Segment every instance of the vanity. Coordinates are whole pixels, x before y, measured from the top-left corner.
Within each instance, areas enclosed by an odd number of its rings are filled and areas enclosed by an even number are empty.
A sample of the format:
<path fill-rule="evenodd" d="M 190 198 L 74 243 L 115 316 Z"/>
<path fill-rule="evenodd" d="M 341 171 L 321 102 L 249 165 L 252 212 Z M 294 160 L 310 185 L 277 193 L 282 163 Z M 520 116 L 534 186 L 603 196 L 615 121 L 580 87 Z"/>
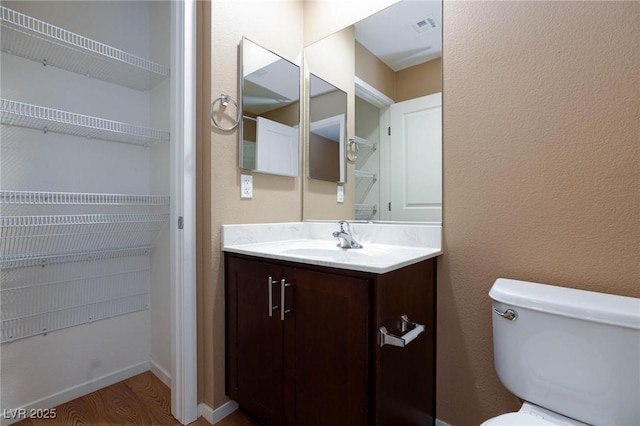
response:
<path fill-rule="evenodd" d="M 370 425 L 433 424 L 435 417 L 435 297 L 436 258 L 440 249 L 380 244 L 363 237 L 363 249 L 340 249 L 332 238 L 318 239 L 297 235 L 282 240 L 255 242 L 256 234 L 250 231 L 251 237 L 238 237 L 243 231 L 243 225 L 223 226 L 223 250 L 225 254 L 226 338 L 226 392 L 245 410 L 262 425 Z M 298 229 L 299 234 L 322 233 L 322 229 L 335 228 L 335 224 L 299 224 L 245 225 L 254 228 L 277 226 Z M 264 234 L 281 235 L 287 233 L 270 230 Z M 369 224 L 359 224 L 360 231 Z"/>
<path fill-rule="evenodd" d="M 440 56 L 440 2 L 402 1 L 304 47 L 303 60 L 292 62 L 244 36 L 240 44 L 240 107 L 236 124 L 239 130 L 239 169 L 261 180 L 260 174 L 280 176 L 281 181 L 302 188 L 302 206 L 292 199 L 286 202 L 305 222 L 222 226 L 225 278 L 226 360 L 225 383 L 227 395 L 261 425 L 390 425 L 433 425 L 435 420 L 436 257 L 442 253 L 441 128 L 441 84 L 423 85 L 426 79 L 437 80 L 439 63 L 427 64 Z M 379 49 L 378 37 L 397 42 L 395 60 Z M 240 198 L 252 198 L 252 177 L 241 175 Z M 351 228 L 335 223 L 345 217 L 377 222 L 351 222 Z M 244 200 L 247 210 L 269 205 Z M 385 73 L 369 73 L 372 67 Z"/>

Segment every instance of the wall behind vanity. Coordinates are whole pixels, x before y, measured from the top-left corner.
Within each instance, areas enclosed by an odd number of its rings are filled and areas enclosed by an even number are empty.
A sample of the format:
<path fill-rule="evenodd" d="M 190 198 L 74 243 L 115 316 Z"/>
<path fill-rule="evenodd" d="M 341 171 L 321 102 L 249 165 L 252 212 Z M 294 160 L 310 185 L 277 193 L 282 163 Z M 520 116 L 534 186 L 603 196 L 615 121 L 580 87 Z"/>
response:
<path fill-rule="evenodd" d="M 252 199 L 240 199 L 240 173 L 238 155 L 238 130 L 223 132 L 212 126 L 208 116 L 210 102 L 222 93 L 230 95 L 234 100 L 238 100 L 238 44 L 243 36 L 299 65 L 303 33 L 302 2 L 257 1 L 213 2 L 200 4 L 199 19 L 203 27 L 200 36 L 200 58 L 205 58 L 199 86 L 211 90 L 200 99 L 201 126 L 199 140 L 199 228 L 205 230 L 197 249 L 201 258 L 198 274 L 198 400 L 215 409 L 227 401 L 224 388 L 224 274 L 220 249 L 220 228 L 222 224 L 299 221 L 301 217 L 302 195 L 300 179 L 248 172 L 253 175 L 254 193 Z M 235 115 L 235 110 L 229 106 L 230 115 Z"/>
<path fill-rule="evenodd" d="M 198 400 L 215 409 L 228 401 L 224 387 L 224 307 L 222 254 L 220 250 L 220 224 L 285 222 L 302 220 L 302 182 L 306 175 L 306 169 L 302 167 L 298 178 L 252 173 L 254 181 L 254 198 L 249 200 L 240 200 L 240 170 L 238 166 L 238 129 L 230 132 L 220 131 L 211 125 L 208 115 L 210 102 L 222 93 L 229 94 L 234 100 L 238 100 L 238 44 L 243 36 L 301 66 L 300 55 L 304 47 L 393 3 L 398 0 L 377 0 L 363 3 L 278 1 L 274 0 L 244 0 L 235 2 L 224 1 L 198 2 L 199 46 L 198 96 L 199 133 L 198 138 L 198 226 L 201 231 L 197 248 L 198 260 Z M 329 196 L 335 205 L 335 183 Z M 301 159 L 305 155 L 301 146 Z"/>

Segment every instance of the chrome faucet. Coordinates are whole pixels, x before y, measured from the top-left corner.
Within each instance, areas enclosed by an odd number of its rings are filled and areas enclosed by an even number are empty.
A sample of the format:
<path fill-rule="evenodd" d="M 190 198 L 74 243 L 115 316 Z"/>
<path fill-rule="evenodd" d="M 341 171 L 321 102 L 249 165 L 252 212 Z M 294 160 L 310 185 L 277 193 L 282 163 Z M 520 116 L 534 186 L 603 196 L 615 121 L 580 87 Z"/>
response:
<path fill-rule="evenodd" d="M 345 248 L 362 248 L 362 245 L 355 241 L 355 240 L 351 234 L 349 222 L 342 220 L 337 223 L 339 226 L 339 230 L 334 232 L 333 232 L 332 236 L 339 239 L 338 247 Z"/>

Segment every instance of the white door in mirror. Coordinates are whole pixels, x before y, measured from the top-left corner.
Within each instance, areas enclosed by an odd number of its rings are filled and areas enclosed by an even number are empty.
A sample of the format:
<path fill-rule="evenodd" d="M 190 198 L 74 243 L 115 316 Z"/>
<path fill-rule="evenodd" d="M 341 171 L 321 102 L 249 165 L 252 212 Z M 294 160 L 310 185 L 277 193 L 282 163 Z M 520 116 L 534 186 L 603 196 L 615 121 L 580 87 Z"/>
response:
<path fill-rule="evenodd" d="M 256 145 L 256 170 L 262 172 L 288 176 L 298 176 L 299 162 L 299 129 L 295 127 L 285 125 L 281 123 L 267 119 L 263 117 L 258 117 L 256 130 L 257 134 Z"/>
<path fill-rule="evenodd" d="M 252 198 L 253 194 L 253 182 L 252 175 L 246 175 L 242 174 L 241 177 L 241 188 L 240 186 L 241 194 L 241 198 Z"/>
<path fill-rule="evenodd" d="M 393 208 L 386 219 L 397 221 L 415 221 L 442 222 L 442 107 L 441 92 L 393 104 L 390 108 L 391 122 L 391 146 L 396 148 L 390 150 L 390 163 L 389 184 L 392 189 L 389 195 L 389 200 Z"/>

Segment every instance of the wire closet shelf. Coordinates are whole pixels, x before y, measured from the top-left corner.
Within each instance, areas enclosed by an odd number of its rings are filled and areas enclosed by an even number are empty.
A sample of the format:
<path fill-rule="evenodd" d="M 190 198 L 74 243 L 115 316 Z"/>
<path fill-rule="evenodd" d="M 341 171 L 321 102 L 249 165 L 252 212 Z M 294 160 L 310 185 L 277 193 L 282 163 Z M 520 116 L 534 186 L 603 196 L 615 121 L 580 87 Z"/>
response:
<path fill-rule="evenodd" d="M 0 218 L 0 265 L 4 268 L 14 267 L 27 261 L 37 259 L 44 263 L 51 259 L 58 259 L 62 256 L 67 257 L 80 256 L 84 254 L 152 246 L 157 235 L 169 218 L 168 212 L 158 214 L 102 214 L 23 216 L 6 216 Z"/>
<path fill-rule="evenodd" d="M 25 216 L 0 216 L 0 266 L 3 276 L 0 300 L 2 304 L 0 341 L 4 343 L 69 327 L 147 309 L 150 284 L 150 255 L 154 242 L 170 217 L 168 213 L 140 213 L 136 214 L 92 214 Z M 161 208 L 170 204 L 170 196 L 159 195 L 86 193 L 1 190 L 0 195 L 0 206 L 58 206 L 62 205 L 81 206 L 141 206 L 145 208 Z"/>
<path fill-rule="evenodd" d="M 0 190 L 0 267 L 2 274 L 0 319 L 1 325 L 0 342 L 7 342 L 102 319 L 147 309 L 149 304 L 152 249 L 157 240 L 167 238 L 169 196 L 159 195 Z M 3 52 L 40 63 L 46 71 L 54 67 L 91 78 L 147 92 L 171 76 L 169 67 L 97 41 L 0 5 L 0 47 Z M 62 134 L 143 146 L 170 140 L 170 133 L 162 130 L 6 99 L 0 98 L 0 124 Z"/>
<path fill-rule="evenodd" d="M 76 136 L 147 146 L 153 142 L 160 141 L 168 141 L 170 137 L 169 132 L 141 126 L 50 108 L 7 99 L 0 98 L 0 122 L 6 125 L 22 127 Z"/>
<path fill-rule="evenodd" d="M 0 190 L 0 204 L 19 204 L 48 205 L 112 205 L 116 206 L 121 205 L 148 206 L 167 206 L 170 202 L 170 197 L 163 195 L 119 194 L 93 193 L 59 192 Z"/>
<path fill-rule="evenodd" d="M 166 66 L 72 32 L 0 5 L 0 15 L 2 51 L 93 78 L 141 90 L 148 90 L 170 76 L 170 68 Z"/>

